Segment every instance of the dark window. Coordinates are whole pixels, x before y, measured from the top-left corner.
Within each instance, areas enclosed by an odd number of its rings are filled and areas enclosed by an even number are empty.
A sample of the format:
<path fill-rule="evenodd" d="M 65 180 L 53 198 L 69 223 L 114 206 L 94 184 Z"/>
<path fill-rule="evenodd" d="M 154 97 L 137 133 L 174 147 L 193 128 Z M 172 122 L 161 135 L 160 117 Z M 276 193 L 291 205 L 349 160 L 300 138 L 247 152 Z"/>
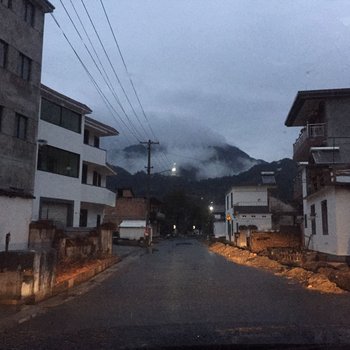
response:
<path fill-rule="evenodd" d="M 311 213 L 310 217 L 311 221 L 311 230 L 312 235 L 315 235 L 316 233 L 316 218 L 315 205 L 311 205 L 310 207 Z"/>
<path fill-rule="evenodd" d="M 25 140 L 27 135 L 27 128 L 28 118 L 22 115 L 18 114 L 16 114 L 16 135 L 15 135 L 17 138 Z"/>
<path fill-rule="evenodd" d="M 98 214 L 97 217 L 96 223 L 96 227 L 99 227 L 101 223 L 101 215 Z"/>
<path fill-rule="evenodd" d="M 4 6 L 9 8 L 12 9 L 12 0 L 0 0 L 0 3 L 4 5 Z"/>
<path fill-rule="evenodd" d="M 80 221 L 79 226 L 82 227 L 87 227 L 88 212 L 87 209 L 81 209 L 80 212 Z"/>
<path fill-rule="evenodd" d="M 231 208 L 233 208 L 233 193 L 230 194 L 231 202 Z"/>
<path fill-rule="evenodd" d="M 94 139 L 94 147 L 95 147 L 99 148 L 100 144 L 100 140 L 99 137 L 95 136 Z"/>
<path fill-rule="evenodd" d="M 18 72 L 19 76 L 25 80 L 29 81 L 30 80 L 31 72 L 31 63 L 32 63 L 31 59 L 21 53 L 20 52 L 19 57 Z"/>
<path fill-rule="evenodd" d="M 4 107 L 3 106 L 0 106 L 0 133 L 2 130 L 3 119 L 3 115 Z"/>
<path fill-rule="evenodd" d="M 81 133 L 81 116 L 77 113 L 56 104 L 43 98 L 42 97 L 41 104 L 41 119 L 51 123 L 62 127 L 75 132 Z M 85 131 L 84 133 L 84 142 L 85 140 Z"/>
<path fill-rule="evenodd" d="M 89 142 L 89 130 L 85 129 L 84 132 L 84 144 L 87 144 L 88 146 Z"/>
<path fill-rule="evenodd" d="M 96 186 L 97 186 L 101 187 L 101 176 L 98 172 L 94 171 L 93 174 L 93 185 Z"/>
<path fill-rule="evenodd" d="M 24 20 L 32 26 L 34 26 L 35 18 L 35 8 L 34 6 L 30 1 L 26 0 L 24 2 Z"/>
<path fill-rule="evenodd" d="M 88 166 L 85 164 L 83 164 L 82 169 L 82 182 L 83 184 L 87 184 L 87 180 Z"/>
<path fill-rule="evenodd" d="M 7 64 L 7 60 L 8 44 L 1 40 L 0 41 L 0 67 L 6 68 Z"/>
<path fill-rule="evenodd" d="M 79 178 L 79 171 L 80 155 L 50 146 L 43 146 L 39 147 L 38 158 L 38 170 L 40 170 L 62 175 Z"/>
<path fill-rule="evenodd" d="M 304 228 L 307 228 L 307 214 L 304 214 Z"/>
<path fill-rule="evenodd" d="M 323 235 L 328 235 L 328 213 L 327 204 L 327 200 L 323 200 L 321 203 L 322 222 L 322 225 Z"/>

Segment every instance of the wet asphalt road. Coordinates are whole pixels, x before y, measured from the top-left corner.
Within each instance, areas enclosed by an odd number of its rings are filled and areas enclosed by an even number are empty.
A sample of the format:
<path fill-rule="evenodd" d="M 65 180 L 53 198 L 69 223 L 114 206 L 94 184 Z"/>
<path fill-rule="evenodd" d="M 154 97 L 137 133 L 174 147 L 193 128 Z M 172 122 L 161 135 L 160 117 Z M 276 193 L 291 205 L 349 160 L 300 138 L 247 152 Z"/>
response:
<path fill-rule="evenodd" d="M 265 343 L 350 343 L 350 295 L 329 295 L 307 290 L 288 280 L 263 271 L 234 264 L 208 251 L 207 247 L 197 240 L 165 240 L 154 247 L 157 251 L 137 257 L 129 258 L 117 266 L 114 272 L 100 284 L 80 295 L 73 297 L 68 301 L 51 308 L 47 312 L 0 335 L 0 349 L 93 349 L 194 346 L 242 343 L 246 344 Z"/>

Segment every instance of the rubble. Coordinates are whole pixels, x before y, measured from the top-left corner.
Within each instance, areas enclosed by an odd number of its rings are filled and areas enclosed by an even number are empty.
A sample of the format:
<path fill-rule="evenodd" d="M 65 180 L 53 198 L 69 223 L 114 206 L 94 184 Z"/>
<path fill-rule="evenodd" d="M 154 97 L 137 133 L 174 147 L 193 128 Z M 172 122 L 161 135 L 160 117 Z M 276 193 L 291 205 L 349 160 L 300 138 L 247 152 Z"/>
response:
<path fill-rule="evenodd" d="M 350 290 L 350 275 L 349 271 L 337 271 L 332 265 L 322 262 L 308 263 L 308 269 L 301 267 L 292 267 L 284 265 L 277 261 L 271 259 L 266 256 L 261 256 L 244 249 L 239 248 L 223 243 L 216 242 L 209 245 L 209 250 L 223 256 L 228 260 L 241 265 L 249 266 L 263 269 L 276 274 L 295 281 L 301 284 L 306 288 L 324 293 L 340 294 L 346 292 L 342 289 Z"/>

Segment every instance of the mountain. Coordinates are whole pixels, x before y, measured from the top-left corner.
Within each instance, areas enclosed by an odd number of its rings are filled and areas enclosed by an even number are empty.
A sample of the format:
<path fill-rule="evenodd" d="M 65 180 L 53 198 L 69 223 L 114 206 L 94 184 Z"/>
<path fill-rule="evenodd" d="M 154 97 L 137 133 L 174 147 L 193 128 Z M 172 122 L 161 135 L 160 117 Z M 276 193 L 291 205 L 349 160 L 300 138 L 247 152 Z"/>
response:
<path fill-rule="evenodd" d="M 160 174 L 154 174 L 151 178 L 151 195 L 160 199 L 170 193 L 178 191 L 182 191 L 209 203 L 212 201 L 217 204 L 224 204 L 225 193 L 234 185 L 241 185 L 259 182 L 261 171 L 274 171 L 276 179 L 277 187 L 276 195 L 281 199 L 285 201 L 291 201 L 293 194 L 293 180 L 297 173 L 297 164 L 292 160 L 288 158 L 269 163 L 265 162 L 257 164 L 248 170 L 236 175 L 198 180 L 183 173 L 178 176 L 167 176 Z M 138 172 L 132 175 L 119 167 L 114 167 L 119 175 L 110 177 L 107 182 L 107 187 L 113 190 L 125 187 L 132 187 L 136 196 L 145 196 L 147 187 L 147 176 L 145 172 Z"/>
<path fill-rule="evenodd" d="M 171 168 L 174 162 L 177 164 L 178 174 L 193 180 L 197 180 L 236 175 L 251 168 L 252 166 L 265 163 L 263 160 L 253 158 L 237 147 L 228 144 L 214 145 L 202 145 L 195 144 L 184 147 L 176 146 L 172 147 L 168 146 L 156 145 L 152 145 L 152 164 L 154 168 L 153 172 L 158 172 Z M 117 165 L 133 173 L 137 172 L 144 168 L 147 162 L 147 146 L 140 144 L 136 144 L 118 150 L 115 146 L 109 147 L 109 162 Z"/>

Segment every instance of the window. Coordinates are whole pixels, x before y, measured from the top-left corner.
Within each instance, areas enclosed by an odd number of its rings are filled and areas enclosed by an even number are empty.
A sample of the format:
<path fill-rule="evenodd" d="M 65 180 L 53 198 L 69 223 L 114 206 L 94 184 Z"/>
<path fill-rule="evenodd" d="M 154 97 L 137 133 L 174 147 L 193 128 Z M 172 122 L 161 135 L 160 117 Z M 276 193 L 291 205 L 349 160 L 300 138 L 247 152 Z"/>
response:
<path fill-rule="evenodd" d="M 30 1 L 26 0 L 25 0 L 24 5 L 24 21 L 28 23 L 32 26 L 34 26 L 35 18 L 35 8 L 33 4 Z"/>
<path fill-rule="evenodd" d="M 77 154 L 57 148 L 50 146 L 43 146 L 39 148 L 38 157 L 38 170 L 40 170 L 62 175 L 79 178 L 79 170 L 80 156 Z"/>
<path fill-rule="evenodd" d="M 22 115 L 18 114 L 16 114 L 16 132 L 15 136 L 20 139 L 25 140 L 27 136 L 27 128 L 28 118 Z"/>
<path fill-rule="evenodd" d="M 231 208 L 233 208 L 233 193 L 230 194 L 231 204 Z"/>
<path fill-rule="evenodd" d="M 94 171 L 93 174 L 93 185 L 96 186 L 101 187 L 101 176 L 98 172 Z"/>
<path fill-rule="evenodd" d="M 304 228 L 307 228 L 307 214 L 304 214 Z"/>
<path fill-rule="evenodd" d="M 315 235 L 316 233 L 316 218 L 315 205 L 311 205 L 310 208 L 311 214 L 310 212 L 311 226 L 311 231 L 312 235 Z"/>
<path fill-rule="evenodd" d="M 321 207 L 322 221 L 322 225 L 323 235 L 328 235 L 328 213 L 327 204 L 327 200 L 323 200 L 321 203 Z"/>
<path fill-rule="evenodd" d="M 0 0 L 0 3 L 6 7 L 10 9 L 12 9 L 12 0 Z"/>
<path fill-rule="evenodd" d="M 41 119 L 51 123 L 62 127 L 75 132 L 81 133 L 81 116 L 77 113 L 43 98 L 42 97 L 41 104 Z M 85 130 L 84 133 L 84 143 L 86 143 L 85 140 Z"/>
<path fill-rule="evenodd" d="M 229 195 L 227 195 L 226 200 L 226 209 L 229 209 Z"/>
<path fill-rule="evenodd" d="M 83 184 L 87 184 L 87 180 L 88 166 L 85 164 L 83 164 L 82 169 L 82 182 Z"/>
<path fill-rule="evenodd" d="M 100 140 L 99 137 L 95 136 L 94 139 L 94 147 L 99 148 L 100 144 Z"/>
<path fill-rule="evenodd" d="M 21 53 L 20 52 L 19 57 L 18 72 L 19 76 L 25 80 L 29 81 L 30 80 L 31 72 L 31 63 L 32 63 L 31 59 Z"/>
<path fill-rule="evenodd" d="M 253 218 L 257 217 L 255 215 L 251 215 L 252 219 Z"/>
<path fill-rule="evenodd" d="M 1 40 L 0 41 L 0 67 L 6 68 L 7 62 L 7 56 L 8 48 L 8 44 Z"/>
<path fill-rule="evenodd" d="M 84 144 L 87 144 L 88 146 L 89 142 L 89 130 L 85 129 L 84 132 Z"/>
<path fill-rule="evenodd" d="M 87 227 L 88 211 L 87 209 L 81 209 L 80 212 L 80 221 L 79 226 L 82 227 Z"/>
<path fill-rule="evenodd" d="M 101 223 L 101 215 L 98 214 L 96 220 L 96 227 L 99 227 Z"/>
<path fill-rule="evenodd" d="M 2 106 L 0 106 L 0 133 L 2 130 L 3 116 L 4 107 Z"/>

